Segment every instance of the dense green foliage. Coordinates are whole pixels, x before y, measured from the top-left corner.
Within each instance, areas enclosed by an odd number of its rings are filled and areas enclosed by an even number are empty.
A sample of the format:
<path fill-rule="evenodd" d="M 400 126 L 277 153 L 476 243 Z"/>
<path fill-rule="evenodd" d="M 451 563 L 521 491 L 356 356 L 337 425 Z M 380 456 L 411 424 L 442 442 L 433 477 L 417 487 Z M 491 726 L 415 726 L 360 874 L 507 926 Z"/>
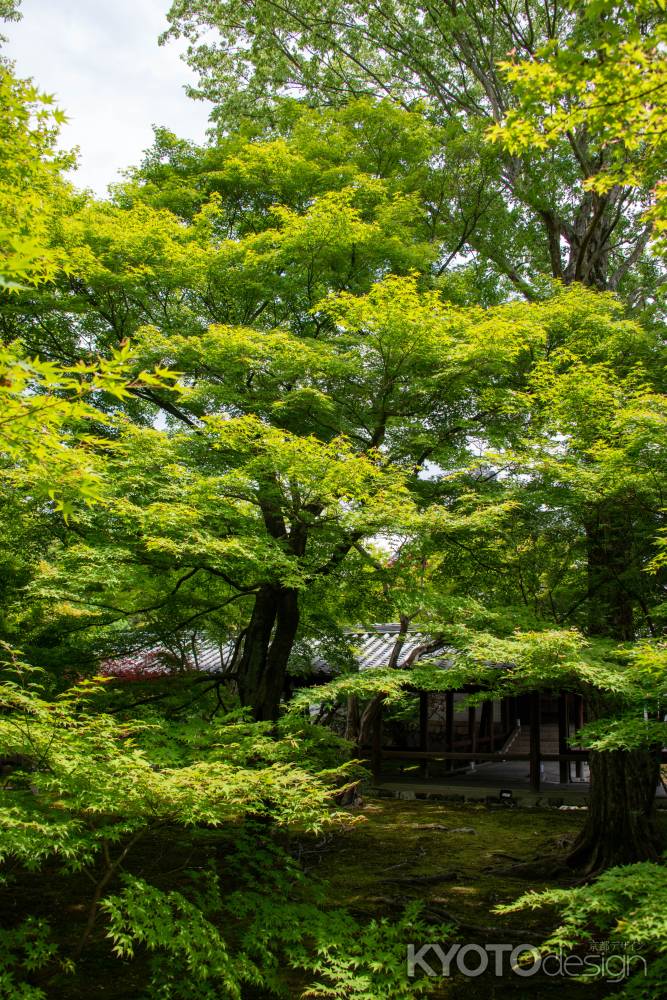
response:
<path fill-rule="evenodd" d="M 506 913 L 555 905 L 560 911 L 562 922 L 544 944 L 545 951 L 557 951 L 571 954 L 600 939 L 598 935 L 604 935 L 617 959 L 616 968 L 628 957 L 630 975 L 620 992 L 615 991 L 610 995 L 631 998 L 647 998 L 657 1000 L 663 996 L 667 962 L 665 951 L 665 918 L 667 899 L 667 885 L 664 866 L 640 863 L 635 865 L 614 868 L 603 874 L 593 884 L 570 889 L 525 894 L 509 906 L 499 908 L 498 912 Z M 614 967 L 610 961 L 606 976 Z M 589 979 L 595 979 L 589 971 Z"/>
<path fill-rule="evenodd" d="M 0 933 L 1 991 L 36 1000 L 104 936 L 122 961 L 151 954 L 145 994 L 164 998 L 267 995 L 396 1000 L 428 991 L 427 980 L 405 980 L 405 937 L 439 934 L 412 905 L 396 921 L 365 922 L 330 898 L 301 862 L 294 838 L 326 830 L 334 837 L 354 820 L 336 804 L 362 773 L 353 758 L 381 705 L 402 706 L 412 691 L 476 687 L 469 701 L 536 690 L 580 692 L 588 705 L 592 809 L 570 861 L 591 874 L 619 861 L 641 860 L 639 867 L 612 869 L 591 887 L 521 901 L 565 905 L 567 922 L 550 943 L 577 943 L 588 921 L 604 931 L 633 923 L 633 940 L 664 966 L 659 926 L 642 917 L 648 873 L 663 878 L 653 800 L 665 727 L 665 355 L 661 243 L 663 199 L 664 32 L 658 3 L 480 4 L 256 2 L 175 0 L 170 33 L 187 35 L 202 94 L 215 99 L 216 139 L 198 148 L 160 127 L 144 159 L 104 201 L 77 191 L 62 178 L 72 158 L 56 150 L 61 111 L 0 61 L 0 482 L 0 570 L 0 752 L 5 772 L 0 849 L 6 879 L 88 880 L 91 892 L 76 942 L 63 951 L 38 918 Z M 168 873 L 132 868 L 136 849 L 168 835 L 212 855 L 169 885 Z M 348 627 L 381 619 L 402 622 L 394 650 L 379 669 L 358 673 Z M 452 646 L 450 670 L 427 658 L 399 665 L 401 644 L 411 623 Z M 343 705 L 359 719 L 348 744 L 312 721 Z M 329 684 L 309 688 L 313 658 L 324 655 L 333 671 Z M 158 679 L 131 673 L 146 652 L 164 664 Z M 203 646 L 221 651 L 214 672 L 196 670 Z M 134 684 L 96 675 L 127 665 Z M 15 5 L 0 4 L 0 17 L 16 17 Z"/>
<path fill-rule="evenodd" d="M 117 955 L 130 958 L 139 944 L 156 953 L 147 995 L 168 997 L 225 995 L 240 998 L 243 982 L 264 986 L 271 995 L 286 996 L 285 972 L 290 968 L 314 975 L 310 996 L 334 997 L 340 983 L 354 983 L 354 996 L 402 996 L 423 993 L 424 984 L 407 985 L 403 962 L 403 933 L 424 933 L 415 908 L 393 927 L 381 923 L 360 931 L 352 916 L 339 908 L 327 909 L 319 886 L 305 880 L 286 843 L 275 843 L 282 830 L 305 834 L 354 822 L 331 807 L 332 795 L 354 766 L 337 763 L 336 741 L 302 723 L 288 723 L 279 734 L 232 717 L 168 723 L 157 715 L 136 722 L 104 713 L 100 684 L 83 682 L 56 699 L 44 700 L 36 680 L 40 675 L 11 655 L 5 667 L 17 679 L 4 681 L 1 692 L 0 746 L 17 763 L 4 787 L 10 802 L 1 816 L 0 858 L 11 871 L 17 864 L 33 872 L 49 866 L 52 878 L 64 878 L 83 871 L 92 885 L 86 920 L 73 956 L 78 959 L 102 911 Z M 219 848 L 226 850 L 220 876 L 213 860 L 206 871 L 192 873 L 184 892 L 166 891 L 126 872 L 138 844 L 164 831 L 219 829 L 226 831 Z M 71 956 L 57 954 L 45 927 L 29 923 L 4 942 L 7 990 L 17 965 L 29 973 L 47 965 L 47 972 L 71 966 Z M 106 887 L 124 871 L 120 893 L 110 894 Z M 235 885 L 222 893 L 220 878 Z M 21 996 L 19 985 L 7 996 Z"/>
<path fill-rule="evenodd" d="M 659 85 L 665 52 L 651 48 L 652 31 L 665 10 L 661 2 L 606 4 L 596 2 L 510 4 L 497 0 L 481 5 L 471 0 L 432 3 L 419 0 L 387 0 L 371 5 L 355 0 L 323 6 L 308 0 L 292 0 L 280 4 L 264 0 L 249 5 L 241 0 L 174 0 L 170 11 L 171 29 L 165 37 L 184 37 L 189 42 L 188 59 L 200 78 L 194 93 L 214 101 L 213 117 L 223 129 L 262 115 L 274 127 L 286 94 L 301 93 L 308 103 L 327 106 L 364 94 L 425 112 L 428 119 L 447 129 L 450 139 L 441 154 L 449 173 L 466 195 L 456 249 L 483 258 L 531 298 L 539 295 L 539 276 L 548 273 L 559 279 L 642 294 L 652 264 L 645 251 L 649 233 L 641 218 L 655 177 L 651 167 L 595 194 L 595 176 L 609 177 L 610 148 L 606 136 L 574 112 L 572 124 L 554 148 L 541 141 L 507 146 L 505 154 L 490 156 L 485 137 L 498 126 L 531 114 L 542 92 L 529 81 L 523 91 L 505 71 L 509 54 L 532 82 L 544 53 L 562 52 L 567 73 L 575 77 L 574 103 L 588 80 L 588 54 L 593 50 L 601 63 L 609 46 L 617 53 L 611 63 L 632 57 L 629 80 L 634 82 L 623 109 L 635 125 L 635 145 L 626 137 L 633 164 L 643 162 L 642 113 L 631 108 L 658 105 L 664 96 L 659 90 L 655 103 L 635 83 L 648 63 Z M 557 65 L 557 95 L 568 101 L 573 85 Z M 658 153 L 660 142 L 658 112 L 650 146 Z"/>
<path fill-rule="evenodd" d="M 664 92 L 667 87 L 667 69 L 664 53 L 666 35 L 664 3 L 650 0 L 630 4 L 594 1 L 583 5 L 583 15 L 573 35 L 564 46 L 552 40 L 533 59 L 505 64 L 504 68 L 519 97 L 520 107 L 508 113 L 502 125 L 493 132 L 513 152 L 538 148 L 543 149 L 582 130 L 586 133 L 586 143 L 600 150 L 599 163 L 588 160 L 586 186 L 600 196 L 617 186 L 629 186 L 652 191 L 654 203 L 650 213 L 658 237 L 665 232 L 665 111 Z M 590 150 L 580 148 L 586 158 Z"/>
<path fill-rule="evenodd" d="M 64 121 L 64 115 L 55 105 L 52 97 L 39 92 L 31 82 L 16 78 L 10 68 L 0 61 L 0 100 L 3 126 L 0 138 L 0 252 L 2 256 L 1 282 L 4 288 L 14 288 L 22 281 L 40 282 L 51 279 L 62 265 L 62 258 L 56 249 L 48 245 L 47 229 L 51 217 L 59 211 L 61 197 L 66 189 L 59 173 L 71 162 L 71 157 L 56 151 L 55 142 L 59 125 Z"/>

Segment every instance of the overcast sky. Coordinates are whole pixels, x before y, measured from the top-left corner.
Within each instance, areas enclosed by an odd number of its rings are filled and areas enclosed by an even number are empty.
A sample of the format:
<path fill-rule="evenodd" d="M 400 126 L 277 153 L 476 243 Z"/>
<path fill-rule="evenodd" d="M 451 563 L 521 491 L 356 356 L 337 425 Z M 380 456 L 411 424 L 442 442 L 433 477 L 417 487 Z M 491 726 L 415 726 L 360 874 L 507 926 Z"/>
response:
<path fill-rule="evenodd" d="M 164 15 L 170 0 L 22 0 L 22 21 L 2 26 L 2 31 L 10 40 L 3 52 L 15 61 L 18 76 L 32 76 L 42 90 L 54 94 L 71 121 L 63 129 L 63 146 L 80 146 L 80 167 L 73 178 L 80 187 L 90 187 L 104 196 L 107 184 L 118 179 L 118 170 L 140 162 L 142 151 L 152 143 L 152 124 L 165 125 L 184 138 L 203 142 L 207 121 L 207 104 L 186 97 L 183 87 L 194 78 L 179 56 L 179 47 L 174 43 L 159 48 L 156 39 L 166 25 Z"/>

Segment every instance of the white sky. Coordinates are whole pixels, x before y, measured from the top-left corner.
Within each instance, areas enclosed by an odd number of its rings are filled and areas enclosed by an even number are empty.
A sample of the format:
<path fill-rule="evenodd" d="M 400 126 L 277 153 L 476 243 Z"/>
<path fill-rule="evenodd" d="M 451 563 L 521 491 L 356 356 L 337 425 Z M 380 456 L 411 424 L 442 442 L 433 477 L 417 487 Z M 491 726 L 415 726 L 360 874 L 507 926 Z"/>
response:
<path fill-rule="evenodd" d="M 41 90 L 56 94 L 59 105 L 71 119 L 62 132 L 64 147 L 80 146 L 80 166 L 72 178 L 79 187 L 92 187 L 97 194 L 104 195 L 108 184 L 117 179 L 119 170 L 140 162 L 143 150 L 152 144 L 152 125 L 165 125 L 181 137 L 200 142 L 204 141 L 209 105 L 186 97 L 183 87 L 194 78 L 180 57 L 176 42 L 159 48 L 156 38 L 166 26 L 165 14 L 170 0 L 23 0 L 21 22 L 0 25 L 0 31 L 10 39 L 2 53 L 15 61 L 18 76 L 32 76 Z"/>

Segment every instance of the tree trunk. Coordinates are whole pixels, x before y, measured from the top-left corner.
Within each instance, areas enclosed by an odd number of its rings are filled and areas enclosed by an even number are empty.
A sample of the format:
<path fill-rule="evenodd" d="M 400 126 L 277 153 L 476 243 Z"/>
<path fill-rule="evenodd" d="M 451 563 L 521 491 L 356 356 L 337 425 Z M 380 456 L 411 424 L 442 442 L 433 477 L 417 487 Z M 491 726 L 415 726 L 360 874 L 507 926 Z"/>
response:
<path fill-rule="evenodd" d="M 251 707 L 254 718 L 258 721 L 277 719 L 286 676 L 288 663 L 299 623 L 298 593 L 296 589 L 266 584 L 262 587 L 256 597 L 251 619 L 245 636 L 243 650 L 238 671 L 238 687 L 242 705 Z"/>
<path fill-rule="evenodd" d="M 659 852 L 659 838 L 655 820 L 655 793 L 659 778 L 659 757 L 651 750 L 619 751 L 590 752 L 590 794 L 587 820 L 568 858 L 569 864 L 592 874 L 614 865 L 657 859 Z M 624 516 L 622 505 L 603 504 L 592 513 L 586 524 L 588 575 L 588 633 L 593 635 L 626 642 L 634 637 L 633 591 L 623 583 L 632 557 L 632 527 Z M 603 719 L 622 709 L 613 698 L 594 692 L 587 699 L 589 719 Z"/>
<path fill-rule="evenodd" d="M 385 698 L 385 694 L 379 694 L 372 697 L 361 715 L 358 734 L 358 745 L 359 751 L 370 742 L 372 728 L 381 714 Z"/>
<path fill-rule="evenodd" d="M 660 853 L 660 840 L 654 818 L 654 797 L 659 778 L 659 764 L 657 755 L 640 750 L 634 751 L 593 752 L 590 757 L 591 791 L 587 820 L 568 858 L 568 863 L 583 870 L 588 876 L 611 866 L 627 864 L 643 860 L 657 860 Z"/>
<path fill-rule="evenodd" d="M 593 511 L 585 524 L 588 583 L 588 634 L 592 636 L 610 637 L 618 641 L 631 641 L 634 637 L 634 614 L 632 589 L 626 582 L 632 562 L 632 525 L 617 506 L 608 503 L 602 504 Z"/>
<path fill-rule="evenodd" d="M 360 709 L 358 696 L 354 695 L 348 697 L 347 702 L 346 720 L 345 739 L 356 744 L 359 738 L 361 720 Z"/>

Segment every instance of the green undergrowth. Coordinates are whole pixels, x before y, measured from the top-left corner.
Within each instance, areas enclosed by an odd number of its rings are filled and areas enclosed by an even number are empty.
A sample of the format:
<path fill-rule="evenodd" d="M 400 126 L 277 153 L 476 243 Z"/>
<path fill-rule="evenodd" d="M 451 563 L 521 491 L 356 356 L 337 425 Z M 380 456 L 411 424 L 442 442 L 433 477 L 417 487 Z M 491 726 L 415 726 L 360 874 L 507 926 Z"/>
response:
<path fill-rule="evenodd" d="M 369 798 L 350 811 L 357 819 L 349 829 L 317 835 L 293 835 L 283 844 L 311 877 L 321 884 L 328 906 L 347 908 L 363 926 L 378 918 L 398 919 L 414 900 L 423 904 L 423 915 L 433 926 L 447 924 L 455 929 L 448 943 L 540 943 L 553 929 L 557 917 L 548 910 L 497 915 L 495 907 L 510 903 L 526 891 L 569 886 L 574 882 L 557 864 L 580 827 L 581 816 L 568 811 L 514 809 L 490 810 L 482 806 Z M 230 843 L 220 831 L 202 830 L 188 832 L 164 830 L 137 846 L 126 872 L 167 892 L 187 891 L 195 872 L 205 882 L 215 870 L 224 893 L 235 890 L 225 864 Z M 49 922 L 62 954 L 72 953 L 81 934 L 91 887 L 82 875 L 63 878 L 54 870 L 33 874 L 16 871 L 0 892 L 0 910 L 4 927 L 18 927 L 27 916 Z M 111 1000 L 128 1000 L 144 996 L 149 976 L 149 956 L 139 948 L 131 960 L 114 957 L 102 918 L 73 973 L 63 969 L 44 985 L 48 1000 L 85 1000 L 93 996 Z M 558 977 L 538 976 L 523 978 L 506 971 L 503 976 L 441 979 L 433 996 L 450 1000 L 503 1000 L 517 996 L 586 998 L 593 1000 L 614 993 L 607 985 L 586 986 Z M 249 985 L 243 1000 L 261 1000 L 268 995 Z M 295 973 L 291 995 L 300 998 L 304 984 Z"/>
<path fill-rule="evenodd" d="M 361 915 L 395 915 L 411 900 L 420 899 L 429 918 L 451 922 L 457 929 L 451 941 L 470 943 L 540 943 L 555 923 L 548 912 L 496 915 L 492 909 L 530 890 L 572 884 L 567 874 L 549 878 L 582 822 L 581 814 L 551 809 L 488 809 L 483 805 L 462 805 L 414 800 L 379 799 L 367 801 L 360 811 L 366 822 L 324 844 L 311 857 L 311 864 L 328 883 L 330 894 Z M 523 978 L 508 974 L 500 978 L 485 976 L 478 978 L 453 977 L 432 995 L 450 1000 L 502 999 L 522 995 L 595 999 L 610 991 L 538 976 Z"/>

